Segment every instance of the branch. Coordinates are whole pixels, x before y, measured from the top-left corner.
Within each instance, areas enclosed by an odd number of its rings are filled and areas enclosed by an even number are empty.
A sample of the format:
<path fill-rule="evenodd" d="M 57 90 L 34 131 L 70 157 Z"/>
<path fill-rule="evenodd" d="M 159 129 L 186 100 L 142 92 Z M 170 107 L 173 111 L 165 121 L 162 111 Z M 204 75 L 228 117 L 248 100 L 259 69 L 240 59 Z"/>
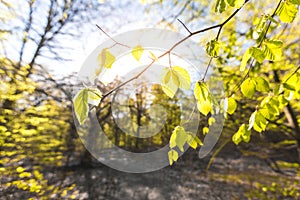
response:
<path fill-rule="evenodd" d="M 107 33 L 98 25 L 96 23 L 96 27 L 110 39 L 114 42 L 116 43 L 114 44 L 120 45 L 125 47 L 130 48 L 130 47 L 124 44 L 118 42 Z"/>
<path fill-rule="evenodd" d="M 243 82 L 249 77 L 249 74 L 252 69 L 254 66 L 254 60 L 255 62 L 254 58 L 252 58 L 249 69 L 248 69 L 246 74 L 242 79 L 234 88 L 232 92 L 230 93 L 229 97 L 236 93 L 240 87 Z M 261 48 L 261 46 L 263 41 L 266 37 L 268 31 L 270 27 L 271 21 L 270 19 L 269 22 L 267 26 L 266 30 L 263 36 L 263 37 L 257 47 L 257 48 Z M 276 13 L 279 8 L 280 4 L 281 4 L 282 0 L 280 0 L 272 14 L 271 17 L 274 17 Z"/>
<path fill-rule="evenodd" d="M 180 20 L 178 20 L 190 34 L 180 40 L 171 47 L 170 49 L 159 56 L 156 58 L 159 59 L 168 54 L 172 54 L 171 53 L 175 48 L 188 39 L 193 36 L 216 28 L 219 28 L 219 31 L 220 33 L 225 24 L 227 24 L 242 8 L 249 0 L 246 0 L 244 4 L 238 9 L 233 12 L 226 20 L 219 24 L 215 25 L 199 30 L 193 32 L 188 29 Z M 138 74 L 130 79 L 121 84 L 115 88 L 111 90 L 102 96 L 102 99 L 106 98 L 108 96 L 115 91 L 119 89 L 130 82 L 138 78 L 154 64 L 155 60 L 151 60 L 153 61 L 143 70 Z M 100 27 L 97 25 L 96 25 L 105 35 L 111 39 L 117 44 L 121 45 L 123 44 L 121 44 L 115 40 Z M 211 59 L 206 70 L 206 74 L 211 62 Z M 216 38 L 217 40 L 220 34 L 219 32 Z"/>

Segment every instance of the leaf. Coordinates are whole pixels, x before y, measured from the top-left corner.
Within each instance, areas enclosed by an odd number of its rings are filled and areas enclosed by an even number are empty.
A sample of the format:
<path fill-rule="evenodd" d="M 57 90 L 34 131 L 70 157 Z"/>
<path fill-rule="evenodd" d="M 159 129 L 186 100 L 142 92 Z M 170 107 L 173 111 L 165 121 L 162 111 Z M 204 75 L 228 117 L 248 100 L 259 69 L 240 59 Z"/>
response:
<path fill-rule="evenodd" d="M 162 85 L 162 89 L 163 91 L 168 97 L 173 98 L 175 95 L 178 89 L 178 87 L 174 84 L 170 84 L 166 85 Z"/>
<path fill-rule="evenodd" d="M 91 104 L 96 106 L 100 103 L 102 95 L 102 94 L 99 89 L 95 88 L 88 88 L 88 104 Z"/>
<path fill-rule="evenodd" d="M 215 12 L 217 13 L 221 13 L 225 11 L 226 7 L 226 3 L 225 0 L 217 0 L 215 8 Z"/>
<path fill-rule="evenodd" d="M 21 173 L 25 171 L 25 169 L 24 168 L 19 166 L 19 167 L 16 168 L 16 171 L 19 173 Z"/>
<path fill-rule="evenodd" d="M 290 0 L 289 2 L 296 5 L 300 5 L 300 0 Z"/>
<path fill-rule="evenodd" d="M 242 59 L 240 67 L 240 71 L 244 71 L 246 68 L 247 63 L 249 59 L 250 59 L 252 55 L 249 47 L 244 54 Z"/>
<path fill-rule="evenodd" d="M 295 91 L 296 91 L 296 88 L 292 85 L 288 83 L 283 83 L 283 87 L 288 90 Z"/>
<path fill-rule="evenodd" d="M 259 20 L 259 21 L 255 28 L 253 32 L 253 39 L 256 39 L 258 44 L 259 43 L 260 43 L 264 36 L 266 29 L 267 29 L 268 15 L 263 15 Z"/>
<path fill-rule="evenodd" d="M 210 117 L 208 120 L 208 125 L 210 126 L 217 121 L 215 119 L 214 117 Z"/>
<path fill-rule="evenodd" d="M 203 127 L 202 131 L 203 133 L 203 135 L 205 135 L 209 132 L 209 128 L 207 127 Z"/>
<path fill-rule="evenodd" d="M 256 111 L 254 112 L 253 112 L 249 120 L 249 126 L 248 130 L 249 130 L 253 128 L 258 132 L 261 132 L 265 130 L 268 122 L 264 116 L 260 111 Z"/>
<path fill-rule="evenodd" d="M 205 101 L 209 99 L 210 99 L 210 93 L 208 88 L 206 84 L 202 82 L 201 83 L 200 81 L 195 84 L 194 93 L 195 98 L 199 101 Z"/>
<path fill-rule="evenodd" d="M 191 79 L 190 81 L 190 76 L 187 70 L 183 68 L 178 66 L 174 66 L 173 68 L 172 66 L 172 72 L 178 77 L 179 81 L 179 88 L 185 89 L 188 90 L 190 89 Z"/>
<path fill-rule="evenodd" d="M 207 116 L 208 114 L 208 113 L 212 112 L 213 107 L 212 106 L 211 102 L 207 101 L 198 101 L 197 103 L 197 107 L 200 112 L 204 115 Z"/>
<path fill-rule="evenodd" d="M 232 7 L 239 9 L 244 3 L 244 0 L 226 0 L 227 4 L 231 6 Z"/>
<path fill-rule="evenodd" d="M 109 52 L 107 48 L 106 48 L 104 49 L 103 49 L 99 55 L 98 54 L 97 60 L 99 64 L 100 67 L 111 68 L 111 67 L 115 61 L 115 56 Z M 103 70 L 97 70 L 101 72 Z M 97 76 L 101 73 L 99 73 L 95 75 L 97 75 Z"/>
<path fill-rule="evenodd" d="M 206 51 L 209 56 L 213 57 L 217 57 L 219 55 L 220 47 L 220 43 L 215 39 L 213 40 L 212 40 L 206 44 Z"/>
<path fill-rule="evenodd" d="M 236 103 L 235 99 L 234 99 L 231 97 L 227 98 L 226 97 L 228 104 L 228 106 L 227 113 L 231 115 L 234 113 L 237 107 L 237 103 Z"/>
<path fill-rule="evenodd" d="M 131 52 L 132 56 L 138 61 L 139 61 L 144 51 L 145 50 L 141 47 L 143 46 L 137 45 L 139 46 L 134 47 Z"/>
<path fill-rule="evenodd" d="M 171 71 L 168 71 L 165 76 L 164 79 L 164 83 L 167 84 L 169 83 L 171 76 Z"/>
<path fill-rule="evenodd" d="M 178 159 L 178 154 L 175 150 L 171 149 L 168 153 L 169 164 L 172 165 L 174 161 L 177 161 Z"/>
<path fill-rule="evenodd" d="M 171 68 L 166 68 L 163 73 L 163 77 L 161 81 L 162 83 L 162 88 L 166 95 L 170 97 L 171 98 L 173 98 L 179 88 L 185 89 L 188 90 L 190 89 L 190 76 L 188 72 L 188 71 L 183 68 L 178 66 L 175 66 Z"/>
<path fill-rule="evenodd" d="M 256 83 L 256 90 L 262 92 L 269 92 L 270 90 L 269 84 L 268 81 L 261 77 L 255 77 L 254 79 Z"/>
<path fill-rule="evenodd" d="M 185 131 L 183 127 L 179 126 L 177 126 L 173 131 L 171 137 L 170 136 L 170 140 L 169 144 L 170 148 L 174 148 L 176 146 L 178 147 L 180 151 L 184 152 L 184 148 L 183 148 L 185 143 L 188 141 L 188 135 Z"/>
<path fill-rule="evenodd" d="M 267 60 L 276 61 L 280 60 L 282 55 L 282 50 L 281 48 L 283 44 L 282 41 L 278 40 L 266 40 L 263 50 L 265 56 Z"/>
<path fill-rule="evenodd" d="M 88 117 L 88 89 L 85 88 L 85 89 L 80 90 L 74 98 L 73 101 L 75 114 L 77 119 L 78 120 L 80 125 L 83 124 L 84 120 Z"/>
<path fill-rule="evenodd" d="M 179 80 L 176 74 L 172 73 L 172 72 L 169 68 L 165 68 L 162 75 L 161 82 L 162 89 L 167 96 L 171 98 L 173 98 L 176 93 L 178 89 L 179 84 Z"/>
<path fill-rule="evenodd" d="M 251 132 L 245 124 L 242 124 L 239 128 L 239 129 L 232 137 L 232 141 L 237 145 L 241 142 L 243 141 L 248 143 L 250 140 Z"/>
<path fill-rule="evenodd" d="M 201 146 L 203 145 L 202 141 L 196 136 L 193 136 L 190 132 L 188 139 L 188 141 L 187 141 L 190 147 L 193 147 L 191 148 L 195 149 L 199 146 L 197 145 Z"/>
<path fill-rule="evenodd" d="M 195 85 L 194 91 L 194 95 L 197 100 L 197 107 L 200 112 L 204 115 L 207 116 L 208 113 L 212 112 L 213 108 L 212 104 L 212 100 L 210 92 L 207 87 L 205 83 L 201 82 L 197 82 Z"/>
<path fill-rule="evenodd" d="M 250 48 L 251 54 L 255 60 L 256 60 L 260 63 L 262 63 L 264 61 L 265 57 L 264 52 L 260 49 L 256 47 L 252 47 Z"/>
<path fill-rule="evenodd" d="M 278 14 L 281 21 L 287 23 L 291 23 L 295 18 L 297 14 L 298 10 L 296 5 L 294 5 L 299 3 L 298 1 L 300 0 L 295 0 L 291 2 L 293 3 L 286 1 L 282 2 L 279 7 L 277 12 L 275 13 Z"/>
<path fill-rule="evenodd" d="M 254 94 L 256 90 L 256 82 L 250 78 L 248 78 L 241 84 L 241 88 L 242 94 L 246 97 L 251 98 Z"/>

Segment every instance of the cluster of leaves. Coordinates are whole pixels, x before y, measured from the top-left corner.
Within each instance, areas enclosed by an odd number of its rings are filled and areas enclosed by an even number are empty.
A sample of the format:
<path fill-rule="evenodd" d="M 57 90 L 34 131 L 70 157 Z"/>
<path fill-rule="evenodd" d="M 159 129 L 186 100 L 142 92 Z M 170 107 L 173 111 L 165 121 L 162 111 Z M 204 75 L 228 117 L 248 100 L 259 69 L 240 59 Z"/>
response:
<path fill-rule="evenodd" d="M 67 188 L 52 185 L 45 179 L 42 173 L 42 166 L 61 166 L 67 161 L 64 153 L 67 149 L 66 134 L 70 128 L 68 122 L 71 117 L 71 113 L 66 110 L 66 106 L 60 105 L 55 100 L 49 100 L 33 99 L 29 96 L 35 95 L 35 89 L 40 86 L 27 76 L 29 68 L 30 67 L 26 65 L 19 68 L 12 62 L 2 57 L 0 60 L 0 103 L 1 107 L 0 116 L 0 172 L 3 177 L 9 177 L 9 179 L 1 181 L 1 187 L 6 188 L 17 188 L 32 193 L 32 196 L 44 197 L 63 192 Z"/>

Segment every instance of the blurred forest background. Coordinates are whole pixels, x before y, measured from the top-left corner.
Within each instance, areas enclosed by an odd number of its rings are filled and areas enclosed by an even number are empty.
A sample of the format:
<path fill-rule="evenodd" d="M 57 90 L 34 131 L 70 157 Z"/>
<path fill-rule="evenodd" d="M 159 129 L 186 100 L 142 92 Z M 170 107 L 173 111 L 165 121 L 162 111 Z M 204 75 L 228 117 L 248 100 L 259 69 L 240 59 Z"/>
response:
<path fill-rule="evenodd" d="M 55 0 L 0 0 L 0 199 L 248 199 L 300 199 L 300 102 L 296 100 L 289 103 L 282 114 L 268 125 L 267 132 L 252 134 L 250 143 L 235 144 L 230 140 L 241 124 L 248 120 L 260 97 L 259 92 L 253 99 L 243 98 L 241 94 L 237 94 L 238 104 L 237 111 L 226 120 L 221 138 L 213 151 L 205 158 L 200 160 L 196 151 L 189 150 L 174 165 L 155 172 L 143 174 L 129 174 L 110 169 L 97 161 L 85 149 L 77 135 L 72 112 L 72 88 L 78 85 L 76 73 L 87 55 L 106 38 L 94 24 L 99 24 L 104 30 L 113 35 L 125 30 L 149 27 L 165 28 L 186 34 L 185 30 L 176 20 L 181 19 L 192 31 L 222 22 L 233 10 L 228 10 L 221 14 L 214 14 L 214 2 L 202 0 L 133 1 Z M 110 112 L 110 98 L 105 99 L 97 113 L 100 123 L 108 137 L 117 145 L 127 150 L 135 152 L 148 152 L 167 144 L 174 127 L 179 124 L 180 109 L 176 98 L 170 99 L 164 94 L 159 85 L 150 88 L 142 87 L 134 99 L 130 99 L 131 118 L 141 124 L 146 123 L 149 115 L 148 105 L 150 101 L 164 106 L 167 111 L 166 124 L 159 133 L 149 139 L 138 139 L 126 134 L 115 125 Z M 232 89 L 232 85 L 240 79 L 239 64 L 246 47 L 250 45 L 254 25 L 262 14 L 271 13 L 275 6 L 275 1 L 250 1 L 236 17 L 223 30 L 219 39 L 227 44 L 218 60 L 226 89 Z M 256 73 L 266 77 L 274 84 L 285 76 L 289 70 L 300 64 L 300 19 L 298 15 L 293 23 L 283 25 L 271 33 L 276 37 L 284 41 L 284 59 L 270 67 L 271 63 L 258 68 Z M 195 37 L 195 41 L 204 47 L 206 42 L 214 38 L 215 30 Z M 98 83 L 99 89 L 104 93 L 117 86 L 121 82 L 117 79 L 107 86 Z M 101 143 L 101 138 L 94 143 L 108 149 L 110 145 Z M 154 98 L 148 99 L 147 93 L 151 93 Z M 298 91 L 300 86 L 296 85 L 294 90 Z M 200 125 L 199 132 L 203 131 Z"/>

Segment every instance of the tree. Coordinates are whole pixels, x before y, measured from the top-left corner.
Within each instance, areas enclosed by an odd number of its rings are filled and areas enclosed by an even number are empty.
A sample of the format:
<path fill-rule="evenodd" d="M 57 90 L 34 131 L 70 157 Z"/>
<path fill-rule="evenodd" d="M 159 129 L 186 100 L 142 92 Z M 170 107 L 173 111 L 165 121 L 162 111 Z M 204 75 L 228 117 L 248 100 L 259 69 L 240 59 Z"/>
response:
<path fill-rule="evenodd" d="M 284 40 L 279 40 L 286 28 L 280 31 L 279 24 L 289 23 L 293 22 L 297 14 L 299 1 L 279 1 L 277 5 L 272 8 L 273 11 L 262 16 L 255 16 L 254 25 L 249 27 L 249 32 L 245 33 L 241 33 L 239 31 L 233 31 L 233 26 L 228 26 L 229 22 L 235 19 L 241 11 L 245 5 L 252 3 L 248 0 L 244 1 L 233 1 L 217 0 L 214 9 L 215 13 L 231 12 L 227 18 L 223 19 L 221 23 L 200 30 L 192 31 L 184 24 L 179 20 L 188 33 L 188 35 L 177 43 L 166 52 L 156 57 L 146 70 L 151 67 L 155 60 L 170 54 L 175 47 L 194 35 L 216 29 L 218 30 L 216 37 L 206 43 L 206 49 L 207 53 L 211 58 L 207 66 L 208 70 L 211 66 L 211 62 L 215 59 L 218 64 L 217 68 L 224 77 L 226 89 L 226 93 L 223 98 L 225 115 L 230 115 L 234 113 L 237 106 L 237 101 L 243 101 L 243 99 L 258 99 L 256 108 L 249 117 L 249 122 L 244 122 L 233 136 L 232 139 L 235 144 L 242 142 L 249 142 L 252 131 L 258 132 L 262 132 L 266 130 L 268 124 L 277 120 L 282 117 L 281 113 L 285 110 L 285 115 L 293 130 L 289 135 L 295 139 L 298 145 L 298 155 L 300 155 L 299 126 L 297 116 L 291 105 L 299 99 L 299 90 L 296 85 L 299 85 L 299 63 L 290 61 L 292 56 L 299 56 L 296 54 L 291 55 L 290 49 L 284 49 Z M 216 103 L 211 93 L 211 89 L 206 82 L 206 72 L 203 79 L 198 81 L 194 89 L 195 98 L 198 102 L 198 109 L 201 114 L 206 115 L 213 113 L 221 106 Z M 177 89 L 188 83 L 189 89 L 189 75 L 182 68 L 170 65 L 170 71 L 165 74 L 163 79 L 161 85 L 165 93 L 172 98 Z M 243 56 L 237 54 L 236 49 L 241 49 L 245 48 L 246 44 L 238 44 L 237 33 L 248 40 L 250 44 Z M 224 66 L 229 64 L 230 59 L 235 59 L 240 64 L 232 64 L 230 71 L 230 77 L 235 76 L 234 78 L 226 79 L 228 74 L 224 73 Z M 187 137 L 172 144 L 172 135 L 169 145 L 181 147 L 185 143 L 189 143 Z M 101 96 L 103 98 L 132 81 L 135 77 L 123 83 L 111 91 Z M 173 134 L 177 135 L 179 129 L 174 128 Z M 237 67 L 241 73 L 232 73 Z M 100 68 L 110 68 L 110 66 L 101 65 Z M 278 68 L 283 65 L 289 66 L 285 68 Z M 236 21 L 236 26 L 243 22 Z M 225 46 L 226 41 L 231 46 Z M 236 79 L 237 76 L 237 83 L 232 84 Z M 81 101 L 80 102 L 87 105 L 87 102 Z M 271 82 L 273 77 L 276 82 Z M 139 50 L 143 53 L 143 48 Z M 280 78 L 280 76 L 285 76 L 285 78 Z M 223 32 L 226 32 L 222 38 Z M 259 99 L 256 95 L 260 95 Z M 75 108 L 75 112 L 79 112 Z M 188 134 L 183 131 L 183 134 Z"/>

